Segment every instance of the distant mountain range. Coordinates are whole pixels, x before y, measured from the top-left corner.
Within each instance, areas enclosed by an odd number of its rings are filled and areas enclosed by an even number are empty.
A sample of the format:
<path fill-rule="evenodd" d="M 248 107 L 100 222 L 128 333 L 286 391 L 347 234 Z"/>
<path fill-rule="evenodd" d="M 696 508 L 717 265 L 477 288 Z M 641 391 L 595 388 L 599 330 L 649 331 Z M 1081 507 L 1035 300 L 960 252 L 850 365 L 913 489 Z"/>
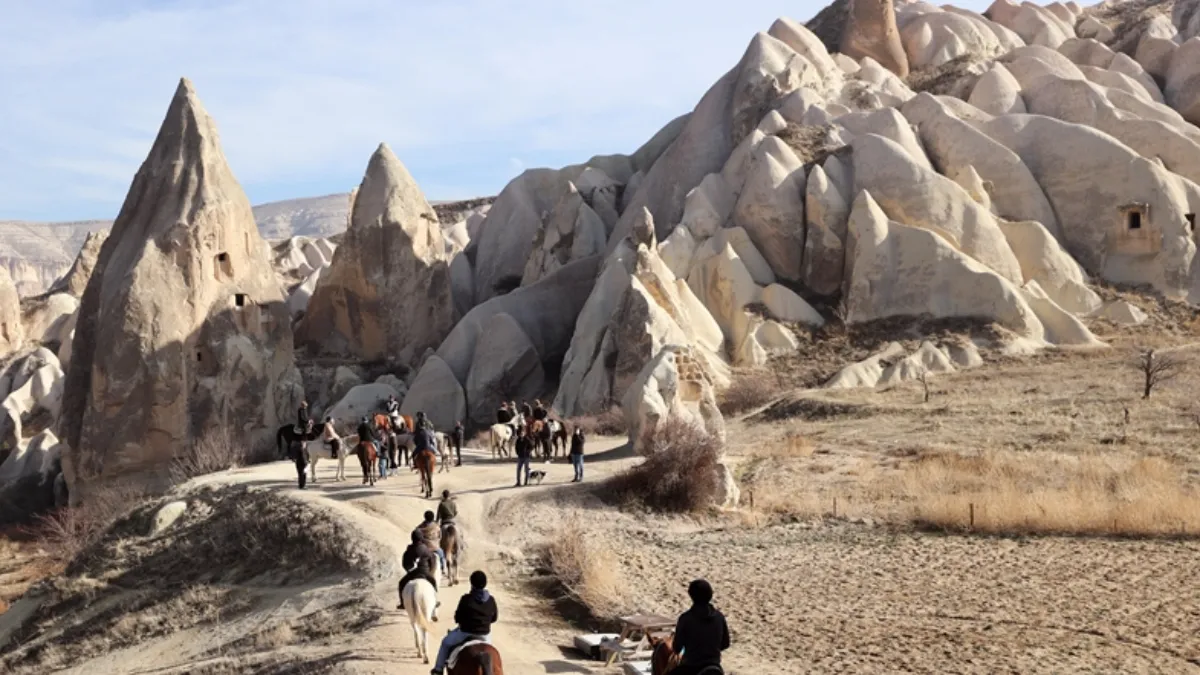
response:
<path fill-rule="evenodd" d="M 0 221 L 0 264 L 8 269 L 22 296 L 35 295 L 42 292 L 69 268 L 88 234 L 95 231 L 108 229 L 112 224 L 112 220 L 94 220 L 70 222 Z M 285 239 L 294 236 L 328 237 L 344 231 L 348 222 L 349 192 L 323 196 L 302 198 L 267 203 L 253 207 L 256 222 L 264 238 L 271 240 Z M 457 202 L 433 202 L 435 209 L 443 220 L 453 220 L 457 213 L 467 208 L 490 202 L 492 197 Z"/>

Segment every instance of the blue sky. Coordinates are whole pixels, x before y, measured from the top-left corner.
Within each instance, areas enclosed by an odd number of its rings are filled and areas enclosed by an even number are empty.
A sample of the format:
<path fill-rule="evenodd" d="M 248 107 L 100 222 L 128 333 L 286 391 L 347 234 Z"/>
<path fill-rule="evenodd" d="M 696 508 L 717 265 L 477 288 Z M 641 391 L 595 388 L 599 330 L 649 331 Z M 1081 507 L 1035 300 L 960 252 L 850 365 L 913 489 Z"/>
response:
<path fill-rule="evenodd" d="M 114 217 L 132 177 L 147 152 L 180 76 L 189 76 L 218 125 L 227 158 L 253 203 L 346 191 L 358 183 L 371 153 L 380 140 L 390 143 L 432 200 L 493 194 L 524 167 L 565 165 L 598 153 L 631 152 L 672 117 L 690 110 L 706 89 L 738 59 L 752 35 L 781 15 L 807 21 L 824 3 L 804 0 L 607 0 L 603 2 L 527 0 L 0 0 L 0 219 L 55 220 Z"/>

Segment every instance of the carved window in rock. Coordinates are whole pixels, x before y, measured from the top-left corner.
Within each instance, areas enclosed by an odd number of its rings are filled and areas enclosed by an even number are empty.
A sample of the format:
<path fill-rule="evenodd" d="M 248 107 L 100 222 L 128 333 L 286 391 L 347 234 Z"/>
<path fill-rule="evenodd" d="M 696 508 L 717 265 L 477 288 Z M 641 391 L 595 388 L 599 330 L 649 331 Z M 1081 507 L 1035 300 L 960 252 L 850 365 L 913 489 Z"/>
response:
<path fill-rule="evenodd" d="M 1195 227 L 1196 213 L 1186 213 L 1184 217 L 1186 222 L 1186 230 L 1189 235 L 1195 234 Z"/>
<path fill-rule="evenodd" d="M 1137 210 L 1131 210 L 1126 213 L 1127 221 L 1127 226 L 1129 230 L 1139 230 L 1142 226 L 1142 213 Z"/>
<path fill-rule="evenodd" d="M 1149 203 L 1140 202 L 1129 202 L 1118 207 L 1116 217 L 1109 232 L 1108 239 L 1109 252 L 1124 255 L 1153 255 L 1161 251 L 1163 234 L 1161 228 L 1155 225 Z"/>
<path fill-rule="evenodd" d="M 208 345 L 204 344 L 198 344 L 194 350 L 194 356 L 196 372 L 200 375 L 206 377 L 216 376 L 219 372 L 217 360 Z"/>
<path fill-rule="evenodd" d="M 222 282 L 231 280 L 233 277 L 233 269 L 230 255 L 223 251 L 216 254 L 214 264 L 214 273 L 216 280 Z"/>

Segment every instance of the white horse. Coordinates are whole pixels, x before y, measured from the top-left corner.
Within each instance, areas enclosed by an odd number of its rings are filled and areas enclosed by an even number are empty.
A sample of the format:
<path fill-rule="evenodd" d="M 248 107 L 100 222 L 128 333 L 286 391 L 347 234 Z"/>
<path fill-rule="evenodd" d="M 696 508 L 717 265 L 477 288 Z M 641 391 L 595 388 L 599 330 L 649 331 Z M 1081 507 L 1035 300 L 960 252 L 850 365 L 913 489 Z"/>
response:
<path fill-rule="evenodd" d="M 417 579 L 408 583 L 402 591 L 403 604 L 413 629 L 418 655 L 426 665 L 430 663 L 428 643 L 429 635 L 432 629 L 432 622 L 437 622 L 437 591 L 426 579 Z M 441 585 L 440 565 L 434 566 L 433 575 L 439 586 Z"/>
<path fill-rule="evenodd" d="M 346 438 L 339 441 L 339 450 L 335 458 L 330 448 L 320 439 L 307 442 L 312 484 L 317 482 L 316 467 L 319 459 L 337 459 L 338 463 L 334 481 L 345 481 Z"/>
<path fill-rule="evenodd" d="M 495 424 L 490 427 L 490 445 L 494 460 L 500 456 L 506 457 L 509 455 L 508 446 L 514 435 L 513 429 L 510 424 Z"/>
<path fill-rule="evenodd" d="M 438 448 L 440 456 L 440 464 L 438 472 L 449 472 L 454 459 L 452 452 L 453 449 L 450 434 L 443 432 L 437 432 L 435 438 Z"/>

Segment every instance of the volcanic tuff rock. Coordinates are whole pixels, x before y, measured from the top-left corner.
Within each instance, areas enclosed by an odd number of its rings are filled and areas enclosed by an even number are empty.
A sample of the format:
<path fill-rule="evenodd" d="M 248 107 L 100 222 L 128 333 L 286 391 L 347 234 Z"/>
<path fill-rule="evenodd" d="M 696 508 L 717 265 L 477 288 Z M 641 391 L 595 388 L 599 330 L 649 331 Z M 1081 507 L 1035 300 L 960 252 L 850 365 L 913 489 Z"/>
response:
<path fill-rule="evenodd" d="M 290 417 L 302 389 L 293 361 L 291 333 L 286 308 L 248 202 L 225 161 L 215 127 L 187 80 L 181 81 L 150 153 L 138 172 L 108 239 L 104 243 L 82 299 L 65 393 L 62 427 L 69 448 L 63 469 L 75 500 L 95 481 L 130 475 L 152 484 L 163 478 L 173 458 L 207 433 L 226 427 L 249 444 L 267 440 L 284 417 Z"/>
<path fill-rule="evenodd" d="M 22 320 L 20 298 L 7 270 L 0 266 L 0 356 L 4 356 L 20 347 L 24 340 L 24 332 Z"/>
<path fill-rule="evenodd" d="M 309 301 L 306 315 L 296 329 L 296 342 L 314 352 L 357 357 L 366 360 L 396 359 L 409 365 L 444 338 L 453 326 L 454 308 L 446 249 L 438 218 L 399 159 L 383 143 L 373 155 L 353 203 L 351 224 Z"/>

